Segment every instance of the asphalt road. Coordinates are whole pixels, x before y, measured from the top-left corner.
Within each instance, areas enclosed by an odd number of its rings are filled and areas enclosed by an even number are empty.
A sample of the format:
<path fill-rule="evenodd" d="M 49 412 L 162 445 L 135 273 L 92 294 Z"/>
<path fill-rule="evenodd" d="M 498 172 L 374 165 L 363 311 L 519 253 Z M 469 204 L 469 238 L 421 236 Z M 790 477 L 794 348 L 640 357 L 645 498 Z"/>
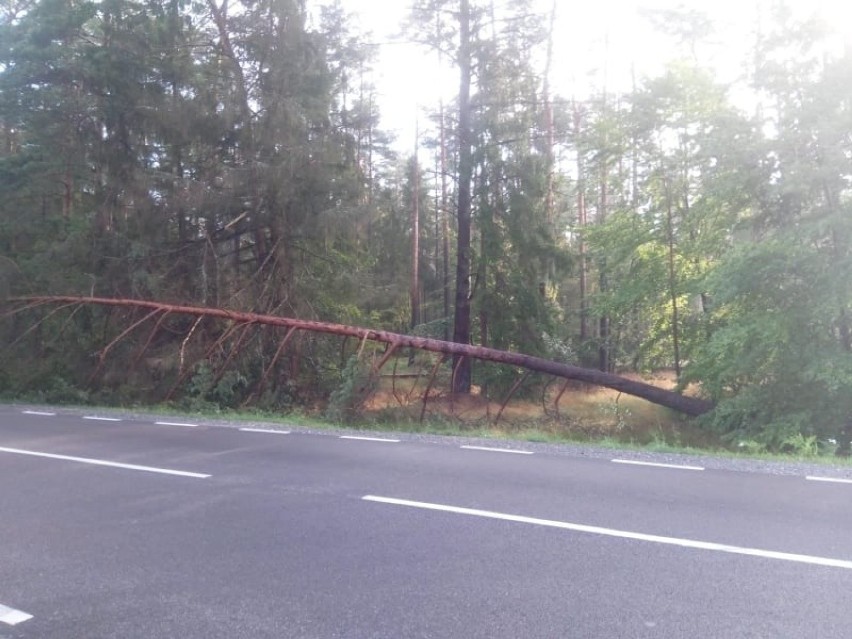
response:
<path fill-rule="evenodd" d="M 795 637 L 852 638 L 852 484 L 759 473 L 630 464 L 563 454 L 509 452 L 464 448 L 453 442 L 393 441 L 341 438 L 339 434 L 258 432 L 187 422 L 155 424 L 157 417 L 101 421 L 102 414 L 31 414 L 11 406 L 0 406 L 0 639 L 431 638 Z"/>

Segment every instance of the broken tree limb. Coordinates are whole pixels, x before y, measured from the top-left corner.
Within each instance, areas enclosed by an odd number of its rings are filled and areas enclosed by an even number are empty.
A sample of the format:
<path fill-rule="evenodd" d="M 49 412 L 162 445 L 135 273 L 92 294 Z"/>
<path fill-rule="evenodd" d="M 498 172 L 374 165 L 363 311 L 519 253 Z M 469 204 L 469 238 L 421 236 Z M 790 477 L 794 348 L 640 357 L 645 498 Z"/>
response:
<path fill-rule="evenodd" d="M 52 311 L 38 322 L 29 327 L 26 331 L 15 340 L 9 344 L 8 344 L 6 348 L 11 348 L 20 342 L 39 327 L 43 323 L 47 321 L 52 316 L 56 314 L 65 308 L 76 305 L 75 303 L 68 303 L 60 306 Z M 42 303 L 37 302 L 27 305 L 23 310 L 28 310 L 49 302 L 44 302 Z M 3 317 L 7 316 L 5 313 Z"/>
<path fill-rule="evenodd" d="M 418 349 L 448 355 L 474 358 L 527 369 L 568 379 L 573 379 L 619 391 L 691 416 L 701 415 L 712 410 L 715 404 L 707 400 L 684 395 L 614 374 L 567 364 L 519 353 L 359 327 L 353 326 L 212 308 L 176 305 L 145 300 L 68 296 L 34 296 L 9 299 L 12 303 L 79 304 L 90 304 L 114 307 L 139 308 L 193 316 L 225 319 L 240 324 L 259 324 L 297 328 L 301 330 L 356 338 Z"/>
<path fill-rule="evenodd" d="M 253 398 L 260 399 L 266 386 L 267 380 L 287 345 L 297 330 L 295 327 L 290 327 L 284 337 L 280 342 L 272 359 L 269 364 L 264 370 L 255 390 L 249 396 L 243 404 L 244 407 Z"/>
<path fill-rule="evenodd" d="M 208 386 L 208 392 L 214 390 L 223 378 L 229 365 L 237 353 L 240 352 L 243 342 L 249 334 L 250 330 L 253 326 L 253 323 L 248 323 L 240 326 L 240 332 L 236 339 L 235 343 L 231 346 L 223 364 L 219 365 L 212 380 Z M 224 344 L 224 338 L 218 342 Z"/>
<path fill-rule="evenodd" d="M 445 362 L 448 357 L 448 354 L 442 354 L 435 363 L 430 376 L 423 398 L 419 421 L 422 423 L 424 419 L 427 405 L 433 384 L 440 366 Z"/>
<path fill-rule="evenodd" d="M 131 368 L 135 368 L 142 357 L 147 350 L 162 324 L 168 316 L 169 312 L 164 312 L 159 318 L 155 325 L 150 332 L 148 338 L 141 348 L 139 348 L 131 366 Z"/>
<path fill-rule="evenodd" d="M 394 343 L 391 343 L 384 354 L 380 361 L 376 364 L 375 369 L 375 373 L 378 374 L 390 358 L 395 352 L 397 350 L 398 344 Z"/>
<path fill-rule="evenodd" d="M 532 372 L 531 370 L 526 370 L 523 375 L 517 380 L 513 384 L 501 405 L 494 422 L 495 427 L 499 422 L 501 417 L 506 407 L 514 394 L 526 380 Z"/>
<path fill-rule="evenodd" d="M 98 359 L 98 363 L 88 379 L 90 385 L 102 368 L 108 354 L 111 349 L 126 336 L 132 332 L 136 328 L 158 314 L 162 312 L 161 310 L 153 310 L 146 315 L 141 319 L 135 322 L 123 331 L 101 350 Z"/>

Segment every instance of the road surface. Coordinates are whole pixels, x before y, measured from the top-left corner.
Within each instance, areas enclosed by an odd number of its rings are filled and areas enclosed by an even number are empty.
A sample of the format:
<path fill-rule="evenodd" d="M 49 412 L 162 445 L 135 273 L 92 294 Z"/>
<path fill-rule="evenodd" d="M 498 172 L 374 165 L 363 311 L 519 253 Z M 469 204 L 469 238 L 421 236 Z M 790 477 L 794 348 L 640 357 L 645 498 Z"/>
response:
<path fill-rule="evenodd" d="M 602 460 L 505 443 L 406 440 L 402 438 L 228 428 L 197 421 L 0 406 L 0 639 L 477 638 L 852 637 L 852 481 L 825 481 L 833 476 L 777 475 L 703 468 L 700 464 L 638 463 L 620 454 Z"/>

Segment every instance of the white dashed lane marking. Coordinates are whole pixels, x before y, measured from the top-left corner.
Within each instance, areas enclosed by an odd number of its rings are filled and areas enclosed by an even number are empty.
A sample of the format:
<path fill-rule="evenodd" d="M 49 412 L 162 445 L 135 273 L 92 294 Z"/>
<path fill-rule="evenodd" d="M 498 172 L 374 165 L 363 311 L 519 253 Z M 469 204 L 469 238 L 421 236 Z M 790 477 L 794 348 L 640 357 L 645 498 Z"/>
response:
<path fill-rule="evenodd" d="M 0 622 L 10 626 L 14 626 L 18 624 L 33 618 L 33 615 L 31 615 L 22 611 L 0 604 Z"/>
<path fill-rule="evenodd" d="M 51 459 L 122 469 L 139 471 L 162 474 L 194 478 L 208 478 L 212 475 L 199 473 L 177 470 L 131 464 L 127 464 L 104 460 L 71 456 L 19 449 L 0 447 L 0 452 Z"/>
<path fill-rule="evenodd" d="M 705 471 L 705 467 L 699 466 L 622 459 L 610 459 L 612 463 L 620 464 L 695 471 Z M 461 445 L 461 449 L 524 455 L 534 455 L 533 451 L 505 448 L 469 445 Z M 347 435 L 341 435 L 341 439 L 388 443 L 401 443 L 400 439 Z M 809 481 L 844 484 L 852 484 L 852 479 L 817 476 L 804 476 L 803 478 Z M 283 430 L 243 427 L 238 430 L 245 432 L 275 434 L 282 435 L 291 434 L 290 430 Z M 154 425 L 179 427 L 196 428 L 200 424 L 172 421 L 155 421 Z M 94 421 L 115 422 L 122 422 L 122 418 L 94 415 L 84 415 L 81 419 Z M 21 410 L 22 414 L 34 416 L 52 417 L 56 416 L 57 412 L 34 410 Z M 116 467 L 132 467 L 132 465 L 120 466 Z M 190 472 L 190 476 L 198 475 Z M 113 464 L 111 461 L 104 464 Z M 175 471 L 179 473 L 183 471 Z M 210 475 L 202 475 L 206 477 Z"/>
<path fill-rule="evenodd" d="M 243 432 L 262 433 L 275 434 L 279 434 L 283 435 L 290 434 L 290 431 L 256 428 L 249 428 L 247 427 L 238 429 Z"/>
<path fill-rule="evenodd" d="M 640 461 L 621 459 L 612 459 L 612 463 L 631 465 L 645 466 L 663 468 L 697 471 L 704 471 L 705 467 L 696 466 L 661 463 Z"/>
<path fill-rule="evenodd" d="M 852 484 L 852 479 L 834 478 L 830 477 L 816 476 L 807 476 L 806 479 L 811 481 L 824 482 L 836 483 L 847 484 Z"/>
<path fill-rule="evenodd" d="M 534 451 L 530 451 L 515 449 L 502 448 L 467 445 L 463 445 L 459 447 L 468 450 L 473 450 L 491 452 L 508 453 L 513 454 L 532 455 Z"/>

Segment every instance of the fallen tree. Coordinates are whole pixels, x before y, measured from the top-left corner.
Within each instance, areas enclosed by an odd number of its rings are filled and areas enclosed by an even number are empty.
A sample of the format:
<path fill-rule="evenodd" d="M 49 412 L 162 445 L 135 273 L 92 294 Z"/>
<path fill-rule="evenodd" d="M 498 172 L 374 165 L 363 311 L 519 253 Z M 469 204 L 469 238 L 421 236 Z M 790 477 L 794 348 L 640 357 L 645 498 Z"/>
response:
<path fill-rule="evenodd" d="M 388 348 L 379 366 L 383 365 L 398 348 L 410 348 L 442 354 L 446 356 L 458 356 L 520 367 L 533 371 L 613 389 L 691 416 L 696 416 L 709 412 L 714 406 L 712 402 L 699 398 L 686 396 L 648 384 L 613 374 L 571 365 L 525 354 L 353 326 L 214 308 L 186 306 L 144 300 L 70 296 L 34 296 L 10 299 L 21 306 L 21 311 L 47 304 L 67 307 L 89 304 L 149 311 L 143 319 L 133 324 L 100 353 L 102 359 L 116 341 L 145 321 L 164 316 L 179 314 L 229 320 L 240 326 L 263 325 L 290 328 L 278 349 L 280 353 L 294 330 L 331 334 L 388 344 Z"/>

